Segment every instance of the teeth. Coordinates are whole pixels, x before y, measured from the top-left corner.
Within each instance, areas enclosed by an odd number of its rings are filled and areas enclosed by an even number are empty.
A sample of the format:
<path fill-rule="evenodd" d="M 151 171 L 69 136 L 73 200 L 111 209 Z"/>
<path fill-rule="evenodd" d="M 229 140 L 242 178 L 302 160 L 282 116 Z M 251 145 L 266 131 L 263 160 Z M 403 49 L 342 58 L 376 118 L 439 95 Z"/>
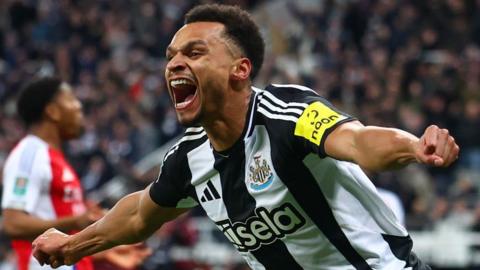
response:
<path fill-rule="evenodd" d="M 193 85 L 193 83 L 186 79 L 175 79 L 170 82 L 170 84 L 172 87 L 176 87 L 176 86 L 184 84 L 185 85 Z"/>

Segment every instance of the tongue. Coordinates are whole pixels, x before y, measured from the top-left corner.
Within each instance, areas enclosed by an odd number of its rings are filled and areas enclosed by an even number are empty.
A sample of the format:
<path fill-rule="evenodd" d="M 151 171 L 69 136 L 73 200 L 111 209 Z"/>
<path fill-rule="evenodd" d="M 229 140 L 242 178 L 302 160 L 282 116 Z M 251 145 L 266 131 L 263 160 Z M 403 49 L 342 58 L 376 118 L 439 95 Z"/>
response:
<path fill-rule="evenodd" d="M 186 103 L 188 103 L 193 100 L 194 96 L 195 95 L 188 95 L 183 102 Z"/>
<path fill-rule="evenodd" d="M 186 107 L 193 101 L 194 97 L 194 95 L 188 95 L 183 102 L 175 104 L 178 109 L 182 109 Z"/>

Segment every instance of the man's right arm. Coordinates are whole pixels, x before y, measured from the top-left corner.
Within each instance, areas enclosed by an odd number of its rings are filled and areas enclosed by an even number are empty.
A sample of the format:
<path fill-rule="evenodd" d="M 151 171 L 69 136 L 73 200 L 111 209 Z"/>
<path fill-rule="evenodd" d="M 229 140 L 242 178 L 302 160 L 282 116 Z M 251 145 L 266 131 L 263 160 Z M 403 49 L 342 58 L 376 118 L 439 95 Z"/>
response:
<path fill-rule="evenodd" d="M 75 235 L 68 236 L 52 229 L 39 236 L 33 243 L 34 251 L 34 255 L 41 264 L 51 264 L 54 268 L 64 264 L 71 265 L 75 263 L 83 257 L 87 256 L 118 245 L 135 243 L 144 240 L 159 228 L 164 223 L 175 218 L 186 211 L 188 209 L 181 209 L 161 207 L 151 199 L 149 192 L 150 185 L 145 190 L 128 195 L 123 198 L 101 219 Z"/>

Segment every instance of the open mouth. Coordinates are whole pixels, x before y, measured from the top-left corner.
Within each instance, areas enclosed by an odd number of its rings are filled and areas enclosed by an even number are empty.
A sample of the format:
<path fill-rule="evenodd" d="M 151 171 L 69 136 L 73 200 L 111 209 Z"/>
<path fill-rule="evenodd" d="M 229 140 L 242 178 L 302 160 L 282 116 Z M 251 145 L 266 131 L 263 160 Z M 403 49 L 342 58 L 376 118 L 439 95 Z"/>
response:
<path fill-rule="evenodd" d="M 175 106 L 178 109 L 182 109 L 186 108 L 193 103 L 196 96 L 197 88 L 196 84 L 192 81 L 188 79 L 182 78 L 180 79 L 174 79 L 170 81 L 170 84 L 174 98 Z"/>

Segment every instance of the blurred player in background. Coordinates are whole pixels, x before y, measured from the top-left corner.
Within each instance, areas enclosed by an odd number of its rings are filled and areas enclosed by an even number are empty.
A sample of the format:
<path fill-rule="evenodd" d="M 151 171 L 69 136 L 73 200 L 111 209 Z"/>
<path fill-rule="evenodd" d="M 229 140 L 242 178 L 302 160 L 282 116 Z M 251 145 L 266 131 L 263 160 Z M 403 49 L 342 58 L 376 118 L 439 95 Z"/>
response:
<path fill-rule="evenodd" d="M 264 44 L 258 29 L 248 13 L 236 7 L 217 5 L 202 5 L 194 8 L 186 15 L 185 24 L 174 36 L 167 50 L 166 80 L 180 123 L 188 127 L 184 137 L 166 154 L 159 178 L 145 190 L 126 196 L 103 218 L 75 235 L 67 235 L 51 228 L 34 241 L 35 256 L 39 261 L 56 267 L 74 263 L 84 256 L 125 243 L 133 243 L 145 239 L 165 222 L 178 216 L 189 208 L 200 205 L 223 232 L 253 269 L 291 270 L 302 269 L 430 269 L 412 253 L 412 242 L 408 233 L 381 199 L 361 167 L 371 171 L 400 168 L 414 162 L 440 167 L 450 166 L 457 158 L 460 149 L 446 130 L 433 126 L 428 127 L 420 138 L 401 130 L 363 125 L 356 119 L 338 110 L 310 89 L 302 86 L 273 84 L 261 89 L 252 86 L 252 81 L 262 65 Z"/>
<path fill-rule="evenodd" d="M 46 229 L 52 227 L 56 228 L 62 231 L 72 233 L 82 229 L 103 216 L 103 210 L 95 204 L 87 204 L 84 199 L 81 185 L 78 176 L 66 160 L 62 152 L 62 143 L 70 139 L 76 138 L 82 133 L 83 125 L 83 116 L 81 103 L 74 95 L 69 85 L 54 78 L 42 78 L 27 85 L 20 93 L 17 104 L 18 115 L 24 122 L 28 129 L 28 133 L 14 148 L 7 159 L 3 172 L 3 191 L 2 202 L 4 227 L 7 234 L 13 239 L 12 244 L 17 256 L 19 270 L 36 269 L 40 268 L 38 262 L 31 257 L 31 241 Z M 92 263 L 89 257 L 78 262 L 75 266 L 79 270 L 92 269 Z"/>
<path fill-rule="evenodd" d="M 31 241 L 46 229 L 53 227 L 65 232 L 72 233 L 79 231 L 104 216 L 104 210 L 94 203 L 86 202 L 83 197 L 83 192 L 79 178 L 62 153 L 62 144 L 81 135 L 83 127 L 83 117 L 82 106 L 69 85 L 56 78 L 41 78 L 31 82 L 23 89 L 18 98 L 17 107 L 18 114 L 28 128 L 28 134 L 17 144 L 8 157 L 3 172 L 3 191 L 2 202 L 4 227 L 7 234 L 13 239 L 12 244 L 17 256 L 19 270 L 36 269 L 42 268 L 31 255 Z M 86 257 L 75 264 L 74 268 L 80 270 L 88 270 L 93 269 L 91 258 Z M 117 251 L 126 254 L 130 254 L 129 248 L 123 247 Z M 105 254 L 101 258 L 116 259 L 115 254 Z M 131 262 L 125 263 L 121 264 L 131 266 Z M 73 269 L 73 267 L 63 267 L 63 269 Z M 137 262 L 132 266 L 138 266 Z"/>

